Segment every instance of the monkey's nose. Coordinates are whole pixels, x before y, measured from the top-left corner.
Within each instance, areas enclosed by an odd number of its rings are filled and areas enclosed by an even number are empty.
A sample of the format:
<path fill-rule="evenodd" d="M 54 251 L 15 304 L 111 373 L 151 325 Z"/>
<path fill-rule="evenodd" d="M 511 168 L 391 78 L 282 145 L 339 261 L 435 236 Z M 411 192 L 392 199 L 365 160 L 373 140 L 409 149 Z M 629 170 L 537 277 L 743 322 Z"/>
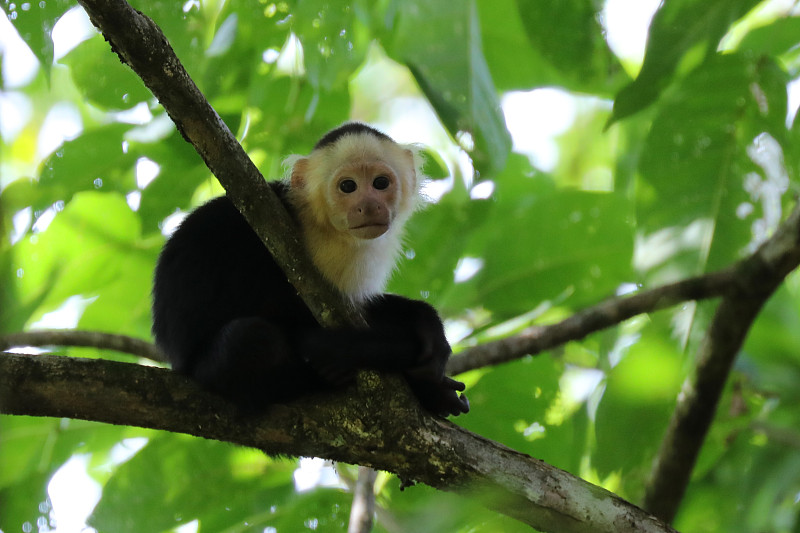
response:
<path fill-rule="evenodd" d="M 358 205 L 356 209 L 359 214 L 367 216 L 374 216 L 379 214 L 383 212 L 383 205 L 378 202 L 365 202 Z"/>

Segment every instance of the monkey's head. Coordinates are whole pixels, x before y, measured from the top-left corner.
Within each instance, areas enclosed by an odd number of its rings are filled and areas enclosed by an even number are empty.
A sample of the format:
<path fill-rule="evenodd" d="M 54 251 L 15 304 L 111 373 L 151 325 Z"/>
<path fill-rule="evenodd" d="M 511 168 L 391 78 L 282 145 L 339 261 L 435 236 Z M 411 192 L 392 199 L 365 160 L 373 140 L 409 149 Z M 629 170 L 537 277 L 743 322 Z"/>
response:
<path fill-rule="evenodd" d="M 323 136 L 309 156 L 293 156 L 286 160 L 291 166 L 291 201 L 301 211 L 301 223 L 313 222 L 317 227 L 359 240 L 379 238 L 394 229 L 400 229 L 419 203 L 420 159 L 413 148 L 400 145 L 387 136 L 368 126 L 358 123 L 348 123 Z"/>
<path fill-rule="evenodd" d="M 288 199 L 297 214 L 307 249 L 315 265 L 330 282 L 354 301 L 362 301 L 381 293 L 402 249 L 401 237 L 404 224 L 420 203 L 419 185 L 424 177 L 421 172 L 421 158 L 413 147 L 396 144 L 391 138 L 368 126 L 358 123 L 348 123 L 331 131 L 320 140 L 308 156 L 291 156 L 285 161 L 290 170 L 287 180 L 289 186 Z"/>

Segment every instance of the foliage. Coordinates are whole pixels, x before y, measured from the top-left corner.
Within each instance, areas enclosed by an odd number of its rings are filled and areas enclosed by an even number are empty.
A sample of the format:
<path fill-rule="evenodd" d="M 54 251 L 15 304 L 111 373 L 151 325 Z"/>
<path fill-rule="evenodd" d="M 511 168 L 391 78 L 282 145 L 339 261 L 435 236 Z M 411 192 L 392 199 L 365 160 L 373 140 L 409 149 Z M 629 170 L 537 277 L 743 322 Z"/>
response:
<path fill-rule="evenodd" d="M 537 2 L 521 0 L 326 2 L 321 0 L 170 2 L 140 0 L 133 3 L 162 28 L 191 75 L 267 177 L 278 178 L 283 155 L 307 151 L 321 134 L 349 117 L 376 123 L 404 142 L 426 141 L 454 177 L 436 181 L 432 190 L 448 191 L 410 222 L 407 255 L 389 289 L 433 302 L 447 319 L 456 349 L 507 334 L 529 324 L 551 322 L 613 294 L 714 270 L 734 262 L 770 234 L 794 200 L 800 159 L 800 128 L 787 104 L 787 85 L 800 74 L 799 18 L 754 0 L 670 0 L 653 18 L 645 59 L 637 78 L 635 61 L 617 58 L 605 41 L 599 2 Z M 150 276 L 176 210 L 186 210 L 221 190 L 197 156 L 177 134 L 157 102 L 97 34 L 88 37 L 64 55 L 55 57 L 51 31 L 73 2 L 48 0 L 39 4 L 0 3 L 41 66 L 34 78 L 0 88 L 2 109 L 19 102 L 22 121 L 13 128 L 5 117 L 0 146 L 0 333 L 39 325 L 110 331 L 148 339 Z M 48 531 L 48 480 L 71 456 L 89 457 L 89 472 L 104 488 L 90 523 L 100 531 L 161 531 L 193 521 L 201 531 L 343 530 L 351 504 L 346 488 L 323 486 L 297 493 L 292 478 L 295 462 L 183 436 L 75 421 L 0 417 L 0 529 L 9 533 L 32 523 Z M 465 375 L 473 411 L 457 423 L 602 485 L 636 502 L 714 304 L 705 303 L 640 317 L 550 353 Z M 800 480 L 800 396 L 800 289 L 796 275 L 771 300 L 750 332 L 675 525 L 687 531 L 798 531 Z M 377 531 L 511 531 L 518 526 L 509 520 L 421 486 L 399 492 L 397 479 L 381 478 Z M 558 156 L 552 165 L 513 151 L 500 95 L 556 86 L 574 107 L 575 117 L 555 140 Z M 81 123 L 77 133 L 53 148 L 42 139 L 65 114 Z M 67 355 L 108 357 L 87 349 L 63 349 Z M 130 457 L 119 450 L 132 441 L 143 446 Z"/>

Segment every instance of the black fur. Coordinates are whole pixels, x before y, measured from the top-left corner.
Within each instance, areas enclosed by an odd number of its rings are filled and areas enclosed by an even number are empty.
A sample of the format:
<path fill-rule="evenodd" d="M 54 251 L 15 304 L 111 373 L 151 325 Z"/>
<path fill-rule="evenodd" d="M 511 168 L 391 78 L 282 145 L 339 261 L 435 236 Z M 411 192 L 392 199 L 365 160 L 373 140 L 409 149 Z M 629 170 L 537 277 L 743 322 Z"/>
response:
<path fill-rule="evenodd" d="M 314 151 L 336 143 L 338 140 L 347 135 L 356 134 L 368 134 L 387 141 L 394 142 L 391 138 L 378 130 L 362 123 L 356 122 L 348 122 L 328 132 L 314 145 Z"/>
<path fill-rule="evenodd" d="M 432 412 L 445 416 L 469 411 L 467 400 L 456 393 L 465 386 L 444 376 L 444 368 L 450 352 L 439 316 L 427 303 L 385 294 L 369 302 L 364 309 L 370 328 L 366 330 L 322 330 L 249 225 L 226 196 L 205 203 L 186 218 L 166 244 L 156 267 L 153 294 L 153 335 L 176 371 L 191 377 L 207 388 L 231 399 L 247 410 L 257 410 L 271 402 L 290 400 L 306 393 L 342 385 L 359 369 L 366 368 L 403 373 L 422 404 Z M 285 201 L 286 185 L 274 181 L 273 188 Z"/>

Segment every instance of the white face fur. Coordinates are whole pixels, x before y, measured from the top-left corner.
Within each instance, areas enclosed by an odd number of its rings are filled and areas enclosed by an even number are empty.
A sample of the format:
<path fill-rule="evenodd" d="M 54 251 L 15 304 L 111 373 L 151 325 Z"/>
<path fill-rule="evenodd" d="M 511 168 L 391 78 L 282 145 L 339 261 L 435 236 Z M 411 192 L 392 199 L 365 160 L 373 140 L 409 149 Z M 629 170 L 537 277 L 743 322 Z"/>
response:
<path fill-rule="evenodd" d="M 400 251 L 403 225 L 420 203 L 421 160 L 414 149 L 367 133 L 344 135 L 332 145 L 315 150 L 307 157 L 293 156 L 286 160 L 291 165 L 290 200 L 297 209 L 307 247 L 317 267 L 329 281 L 354 300 L 362 300 L 381 292 L 393 269 Z"/>

